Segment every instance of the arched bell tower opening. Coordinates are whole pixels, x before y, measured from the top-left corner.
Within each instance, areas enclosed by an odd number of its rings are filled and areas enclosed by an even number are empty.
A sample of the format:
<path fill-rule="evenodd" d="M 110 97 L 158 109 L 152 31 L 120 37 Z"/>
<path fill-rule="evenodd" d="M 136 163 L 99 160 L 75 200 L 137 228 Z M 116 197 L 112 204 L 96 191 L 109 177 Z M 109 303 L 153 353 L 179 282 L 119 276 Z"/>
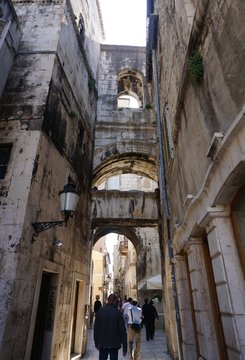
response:
<path fill-rule="evenodd" d="M 144 95 L 143 76 L 139 71 L 133 69 L 127 68 L 119 71 L 117 77 L 118 91 L 117 95 L 118 103 L 118 108 L 143 108 L 144 99 Z"/>

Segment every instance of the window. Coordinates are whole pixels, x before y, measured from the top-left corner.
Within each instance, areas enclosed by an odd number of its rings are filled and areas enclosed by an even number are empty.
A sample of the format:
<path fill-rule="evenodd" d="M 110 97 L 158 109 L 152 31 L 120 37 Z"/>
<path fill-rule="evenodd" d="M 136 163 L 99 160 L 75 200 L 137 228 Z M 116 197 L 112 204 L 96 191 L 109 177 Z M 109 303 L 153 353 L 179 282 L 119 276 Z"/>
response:
<path fill-rule="evenodd" d="M 118 108 L 142 108 L 143 106 L 144 95 L 143 80 L 141 73 L 136 70 L 127 68 L 120 70 L 117 77 L 118 85 Z"/>
<path fill-rule="evenodd" d="M 12 144 L 0 144 L 0 179 L 4 179 L 7 171 L 7 167 L 9 162 L 12 146 Z"/>

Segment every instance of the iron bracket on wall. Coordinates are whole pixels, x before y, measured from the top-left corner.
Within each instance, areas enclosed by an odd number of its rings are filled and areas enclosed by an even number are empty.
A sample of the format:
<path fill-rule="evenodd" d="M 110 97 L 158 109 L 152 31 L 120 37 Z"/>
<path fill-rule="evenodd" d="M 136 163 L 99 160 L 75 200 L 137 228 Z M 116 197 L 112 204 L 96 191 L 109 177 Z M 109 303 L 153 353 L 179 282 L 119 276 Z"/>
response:
<path fill-rule="evenodd" d="M 33 234 L 31 242 L 33 243 L 36 239 L 36 238 L 39 234 L 40 233 L 46 230 L 53 228 L 57 227 L 55 226 L 60 226 L 60 227 L 64 225 L 66 226 L 67 224 L 67 220 L 59 221 L 54 221 L 38 222 L 32 223 L 32 225 L 34 229 L 34 234 Z"/>

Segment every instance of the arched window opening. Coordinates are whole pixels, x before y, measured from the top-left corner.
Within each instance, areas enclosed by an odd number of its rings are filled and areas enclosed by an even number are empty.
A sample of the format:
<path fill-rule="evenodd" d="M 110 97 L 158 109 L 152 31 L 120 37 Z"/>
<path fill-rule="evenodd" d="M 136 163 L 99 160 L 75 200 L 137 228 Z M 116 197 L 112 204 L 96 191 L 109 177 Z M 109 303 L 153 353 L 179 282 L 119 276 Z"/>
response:
<path fill-rule="evenodd" d="M 141 74 L 137 70 L 127 69 L 122 69 L 118 74 L 117 80 L 118 82 L 118 108 L 123 108 L 127 107 L 134 108 L 142 108 L 144 99 L 143 88 L 143 78 Z"/>
<path fill-rule="evenodd" d="M 236 239 L 237 243 L 238 250 L 241 261 L 241 266 L 243 270 L 244 276 L 245 278 L 245 187 L 243 187 L 238 193 L 235 198 L 232 204 L 231 211 L 232 209 L 232 220 Z"/>

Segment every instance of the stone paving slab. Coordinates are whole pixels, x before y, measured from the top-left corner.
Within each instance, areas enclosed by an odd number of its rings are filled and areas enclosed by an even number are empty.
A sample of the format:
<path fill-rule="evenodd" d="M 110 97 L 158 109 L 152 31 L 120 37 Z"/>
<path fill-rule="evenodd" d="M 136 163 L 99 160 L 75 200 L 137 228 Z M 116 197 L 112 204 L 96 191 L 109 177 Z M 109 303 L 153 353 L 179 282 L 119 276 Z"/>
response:
<path fill-rule="evenodd" d="M 143 327 L 141 337 L 141 351 L 140 360 L 173 360 L 168 353 L 167 345 L 166 340 L 166 336 L 162 329 L 156 329 L 154 340 L 146 341 L 145 330 Z M 85 360 L 98 360 L 99 356 L 98 355 L 98 351 L 95 349 L 93 339 L 93 330 L 89 328 L 88 333 L 88 341 L 87 350 L 82 359 Z M 129 354 L 124 358 L 123 358 L 121 349 L 119 355 L 119 360 L 129 360 Z"/>

